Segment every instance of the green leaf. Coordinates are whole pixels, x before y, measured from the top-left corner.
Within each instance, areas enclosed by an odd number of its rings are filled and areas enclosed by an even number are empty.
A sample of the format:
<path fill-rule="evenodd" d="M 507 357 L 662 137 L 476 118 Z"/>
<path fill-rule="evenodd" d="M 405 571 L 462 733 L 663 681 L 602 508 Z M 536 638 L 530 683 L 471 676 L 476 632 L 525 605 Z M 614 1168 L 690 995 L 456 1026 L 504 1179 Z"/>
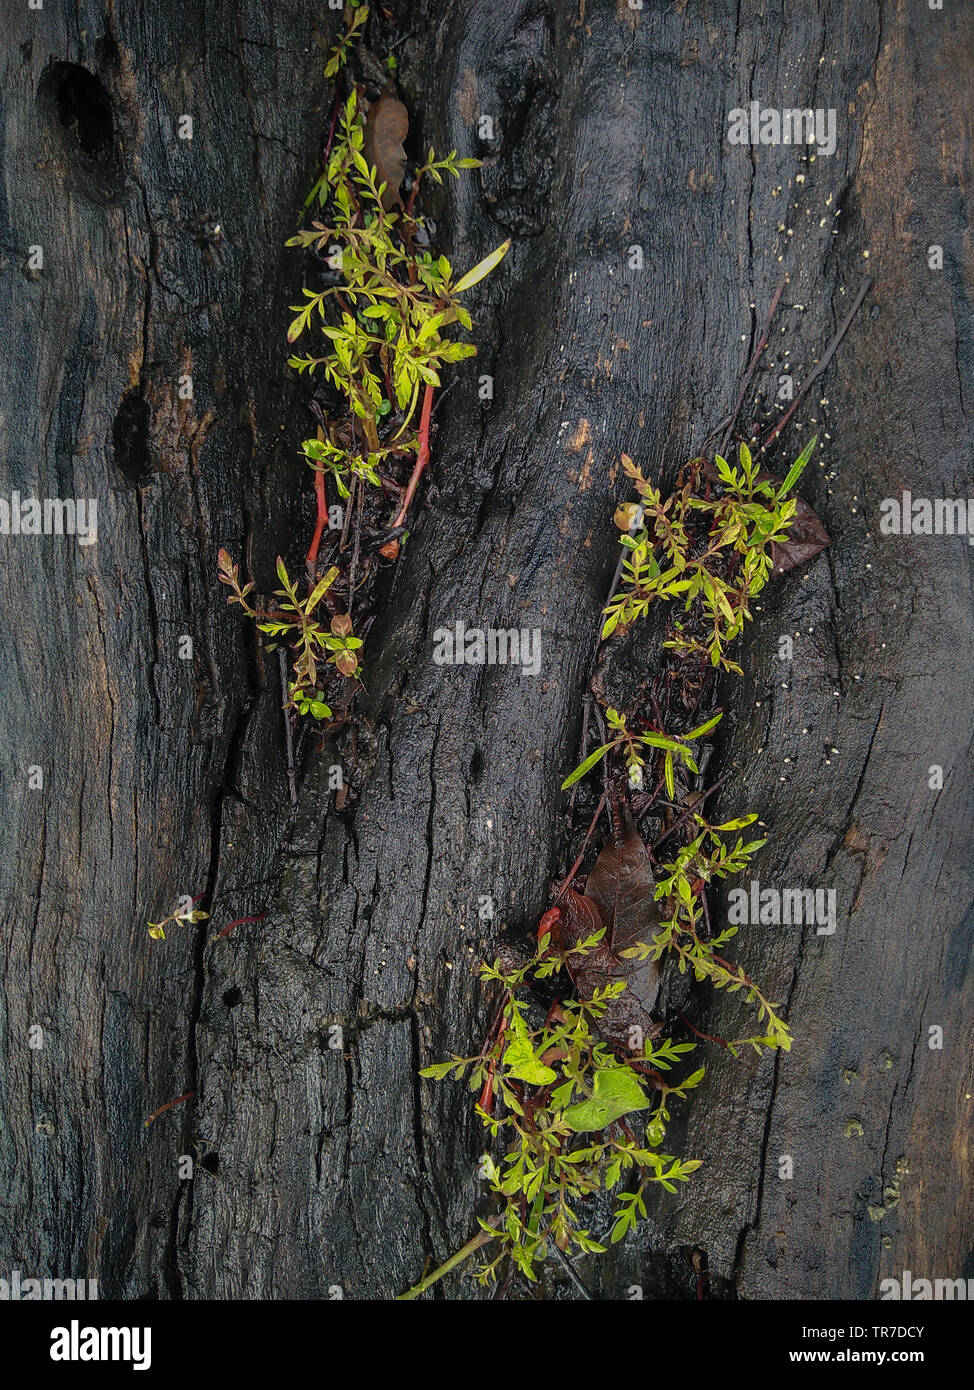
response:
<path fill-rule="evenodd" d="M 689 756 L 688 751 L 683 744 L 654 731 L 646 731 L 639 735 L 640 740 L 647 745 L 663 749 L 678 754 L 685 759 Z"/>
<path fill-rule="evenodd" d="M 721 711 L 703 724 L 697 727 L 684 736 L 687 741 L 693 740 L 699 738 L 712 729 L 721 721 L 723 712 Z"/>
<path fill-rule="evenodd" d="M 604 1182 L 605 1191 L 611 1190 L 617 1183 L 621 1174 L 622 1156 L 618 1155 L 610 1164 L 605 1171 Z"/>
<path fill-rule="evenodd" d="M 563 782 L 561 790 L 566 790 L 579 780 L 598 763 L 609 749 L 613 747 L 614 743 L 608 743 L 599 747 L 584 760 Z"/>
<path fill-rule="evenodd" d="M 443 314 L 435 314 L 423 322 L 416 337 L 416 343 L 421 344 L 436 333 L 443 321 Z"/>
<path fill-rule="evenodd" d="M 812 455 L 817 444 L 818 436 L 815 435 L 804 448 L 786 476 L 776 495 L 776 500 L 780 500 L 786 496 L 804 470 Z"/>
<path fill-rule="evenodd" d="M 522 1037 L 511 1042 L 504 1055 L 503 1064 L 509 1076 L 532 1085 L 543 1086 L 557 1079 L 556 1071 L 541 1062 L 537 1057 L 528 1038 Z"/>
<path fill-rule="evenodd" d="M 562 1109 L 570 1102 L 575 1083 L 570 1080 L 554 1090 L 551 1096 L 551 1105 L 554 1110 L 558 1110 Z"/>
<path fill-rule="evenodd" d="M 718 825 L 711 826 L 711 829 L 718 831 L 730 831 L 746 827 L 754 823 L 757 819 L 757 813 L 752 813 Z"/>
<path fill-rule="evenodd" d="M 616 629 L 620 621 L 622 614 L 622 608 L 616 608 L 607 618 L 601 633 L 601 640 L 606 640 Z"/>
<path fill-rule="evenodd" d="M 337 578 L 340 572 L 338 566 L 331 566 L 321 580 L 317 583 L 308 600 L 305 609 L 306 614 L 310 616 L 313 610 L 321 599 Z"/>
<path fill-rule="evenodd" d="M 477 349 L 473 344 L 456 342 L 458 343 L 451 343 L 439 352 L 440 360 L 447 362 L 455 362 L 476 355 Z"/>
<path fill-rule="evenodd" d="M 505 256 L 511 244 L 509 238 L 459 279 L 453 288 L 453 293 L 460 293 L 470 288 L 491 273 Z"/>
<path fill-rule="evenodd" d="M 602 1130 L 613 1121 L 628 1113 L 650 1108 L 650 1103 L 633 1072 L 627 1067 L 602 1068 L 594 1074 L 593 1094 L 591 1098 L 566 1109 L 563 1116 L 565 1122 L 574 1132 L 581 1133 Z"/>
<path fill-rule="evenodd" d="M 735 472 L 721 455 L 715 455 L 715 464 L 721 478 L 727 485 L 732 486 L 735 484 Z"/>
<path fill-rule="evenodd" d="M 455 1063 L 451 1062 L 440 1063 L 434 1064 L 420 1070 L 419 1075 L 422 1077 L 435 1080 L 440 1080 L 448 1077 L 454 1068 Z"/>

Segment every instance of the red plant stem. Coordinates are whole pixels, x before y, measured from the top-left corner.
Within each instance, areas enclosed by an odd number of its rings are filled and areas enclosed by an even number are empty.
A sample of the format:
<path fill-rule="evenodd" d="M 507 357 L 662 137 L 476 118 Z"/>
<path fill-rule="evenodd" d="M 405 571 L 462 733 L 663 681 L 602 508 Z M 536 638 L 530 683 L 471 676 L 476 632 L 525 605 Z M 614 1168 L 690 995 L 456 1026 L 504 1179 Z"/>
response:
<path fill-rule="evenodd" d="M 323 533 L 328 517 L 328 512 L 325 482 L 325 475 L 323 469 L 315 469 L 315 492 L 317 513 L 315 529 L 306 559 L 306 565 L 309 581 L 313 583 L 316 573 L 318 553 Z"/>
<path fill-rule="evenodd" d="M 419 432 L 419 448 L 416 462 L 396 519 L 392 524 L 393 528 L 403 525 L 421 476 L 430 461 L 430 444 L 429 439 L 431 415 L 434 387 L 428 383 L 425 388 Z"/>
<path fill-rule="evenodd" d="M 488 1073 L 478 1103 L 485 1112 L 491 1114 L 493 1105 L 496 1062 L 492 1059 L 489 1064 Z M 501 1038 L 506 1030 L 508 1021 L 501 1015 L 499 1028 L 497 1030 L 497 1039 Z"/>
<path fill-rule="evenodd" d="M 494 1045 L 495 1038 L 502 1037 L 507 1027 L 507 1021 L 504 1011 L 507 1003 L 510 999 L 511 995 L 507 992 L 496 1010 L 481 1049 L 482 1056 Z M 492 1060 L 489 1064 L 488 1074 L 478 1103 L 490 1114 L 493 1101 L 493 1086 L 495 1071 L 495 1064 Z"/>
<path fill-rule="evenodd" d="M 227 935 L 238 925 L 250 922 L 262 920 L 268 915 L 266 911 L 255 916 L 242 917 L 231 922 L 212 938 L 215 941 L 221 939 Z"/>
<path fill-rule="evenodd" d="M 194 1090 L 190 1090 L 160 1107 L 151 1114 L 145 1122 L 145 1127 L 147 1127 L 157 1118 L 170 1109 L 182 1103 L 187 1100 L 196 1096 L 197 1092 Z"/>
<path fill-rule="evenodd" d="M 562 885 L 554 904 L 556 907 L 564 896 L 576 875 L 580 867 L 588 844 L 600 816 L 606 804 L 607 798 L 605 793 L 603 793 L 587 832 L 578 855 Z"/>
<path fill-rule="evenodd" d="M 637 1058 L 632 1057 L 627 1060 L 630 1067 L 651 1079 L 657 1088 L 665 1092 L 673 1088 L 668 1087 L 660 1073 L 656 1070 L 649 1067 Z"/>
<path fill-rule="evenodd" d="M 816 366 L 800 389 L 792 404 L 767 437 L 758 451 L 759 456 L 764 453 L 782 432 L 816 380 L 823 374 L 854 319 L 872 283 L 871 278 L 867 276 L 863 281 L 849 311 L 846 315 Z"/>
<path fill-rule="evenodd" d="M 434 386 L 428 383 L 425 387 L 420 424 L 418 435 L 419 445 L 417 459 L 402 499 L 398 514 L 391 524 L 390 530 L 403 526 L 421 477 L 430 460 L 430 425 Z M 380 553 L 387 558 L 395 559 L 399 552 L 399 540 L 392 540 L 380 549 Z"/>
<path fill-rule="evenodd" d="M 677 1011 L 680 1019 L 696 1036 L 702 1040 L 717 1044 L 725 1048 L 730 1046 L 727 1040 L 718 1036 L 708 1034 L 696 1028 L 686 1017 L 683 1012 Z"/>
<path fill-rule="evenodd" d="M 333 144 L 336 129 L 340 106 L 340 93 L 336 84 L 336 88 L 333 101 L 333 106 L 330 124 L 323 156 L 323 168 L 327 171 L 327 163 Z"/>
<path fill-rule="evenodd" d="M 733 434 L 733 430 L 751 379 L 760 358 L 767 344 L 771 323 L 785 285 L 783 280 L 779 285 L 772 299 L 766 318 L 762 334 L 752 356 L 738 394 L 720 450 L 721 454 L 725 455 Z"/>

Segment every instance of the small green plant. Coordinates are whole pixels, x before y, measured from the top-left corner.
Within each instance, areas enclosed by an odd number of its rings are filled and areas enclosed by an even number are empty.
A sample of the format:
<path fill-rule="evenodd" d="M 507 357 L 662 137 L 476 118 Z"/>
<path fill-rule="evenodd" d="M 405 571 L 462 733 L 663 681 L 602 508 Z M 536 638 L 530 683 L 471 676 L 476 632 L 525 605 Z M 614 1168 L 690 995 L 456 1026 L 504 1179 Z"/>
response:
<path fill-rule="evenodd" d="M 813 437 L 780 484 L 760 474 L 747 444 L 740 444 L 739 468 L 732 467 L 719 455 L 714 458 L 717 487 L 701 489 L 703 459 L 691 461 L 683 484 L 664 500 L 627 455 L 622 458 L 624 470 L 633 481 L 641 503 L 623 515 L 640 523 L 620 540 L 629 553 L 624 561 L 621 591 L 611 599 L 605 611 L 602 639 L 646 615 L 654 601 L 680 599 L 688 611 L 696 602 L 704 614 L 708 631 L 703 636 L 683 634 L 679 626 L 665 644 L 672 649 L 704 654 L 712 665 L 741 675 L 741 667 L 724 655 L 727 645 L 741 634 L 745 621 L 751 620 L 750 601 L 763 589 L 772 571 L 772 546 L 785 542 L 796 511 L 796 501 L 787 497 L 809 461 L 817 440 Z"/>
<path fill-rule="evenodd" d="M 619 1242 L 647 1214 L 643 1194 L 651 1183 L 673 1193 L 701 1164 L 662 1152 L 672 1097 L 683 1099 L 704 1080 L 704 1067 L 675 1083 L 661 1076 L 697 1045 L 647 1035 L 639 1051 L 624 1055 L 599 1038 L 599 1024 L 608 1007 L 628 990 L 626 980 L 615 981 L 586 999 L 561 997 L 538 1027 L 528 1024 L 529 999 L 518 997 L 595 950 L 607 934 L 602 927 L 572 946 L 558 948 L 551 932 L 544 933 L 530 962 L 517 970 L 503 970 L 498 962 L 481 967 L 481 979 L 503 989 L 499 1028 L 480 1054 L 430 1065 L 420 1075 L 435 1080 L 463 1078 L 480 1097 L 475 1110 L 492 1137 L 507 1141 L 499 1163 L 484 1155 L 483 1171 L 502 1204 L 499 1217 L 478 1220 L 482 1232 L 466 1249 L 469 1254 L 496 1240 L 495 1257 L 475 1271 L 481 1284 L 494 1279 L 505 1256 L 533 1283 L 537 1265 L 556 1249 L 603 1253 L 606 1248 L 581 1221 L 580 1206 L 597 1191 L 616 1192 L 617 1207 L 607 1242 Z M 744 991 L 765 1031 L 723 1043 L 736 1057 L 741 1047 L 790 1049 L 791 1035 L 771 1004 L 743 971 L 716 953 L 738 930 L 732 927 L 710 940 L 705 937 L 706 887 L 713 880 L 743 873 L 765 839 L 728 843 L 726 837 L 755 823 L 752 814 L 716 826 L 695 814 L 699 832 L 662 871 L 654 896 L 669 913 L 651 940 L 619 952 L 623 959 L 639 961 L 675 954 L 679 968 L 730 992 Z M 402 1297 L 416 1298 L 458 1263 L 454 1257 Z M 492 1114 L 495 1094 L 501 1105 L 500 1116 Z"/>
<path fill-rule="evenodd" d="M 369 6 L 361 0 L 350 0 L 349 8 L 351 12 L 345 32 L 339 39 L 328 58 L 324 71 L 326 79 L 334 79 L 347 62 L 350 53 L 355 43 L 361 39 L 364 26 L 369 14 Z"/>
<path fill-rule="evenodd" d="M 413 209 L 423 179 L 442 184 L 443 177 L 478 167 L 481 161 L 450 154 L 438 160 L 433 149 L 414 175 L 407 205 L 367 158 L 366 122 L 361 88 L 353 83 L 343 100 L 338 99 L 322 170 L 305 203 L 320 214 L 286 244 L 324 256 L 336 282 L 321 290 L 304 289 L 302 303 L 292 306 L 286 341 L 292 345 L 318 326 L 325 350 L 290 355 L 288 364 L 299 373 L 321 373 L 345 403 L 345 418 L 323 421 L 315 438 L 305 439 L 300 450 L 315 475 L 316 523 L 306 557 L 306 582 L 292 581 L 279 557 L 280 607 L 271 613 L 260 612 L 247 600 L 254 583 L 243 584 L 228 552 L 219 553 L 219 579 L 231 589 L 230 602 L 239 604 L 265 634 L 289 648 L 292 666 L 286 709 L 324 721 L 333 717 L 326 693 L 329 677 L 359 678 L 361 641 L 351 630 L 353 608 L 362 577 L 354 568 L 359 546 L 341 547 L 324 579 L 318 576 L 319 554 L 329 519 L 329 486 L 340 507 L 354 503 L 358 488 L 397 493 L 400 502 L 388 525 L 389 538 L 374 549 L 387 560 L 398 556 L 408 510 L 429 460 L 432 400 L 444 368 L 475 354 L 474 345 L 448 337 L 451 329 L 471 330 L 472 318 L 458 298 L 497 267 L 509 248 L 507 241 L 459 278 L 446 257 L 417 247 L 421 228 Z M 347 29 L 328 59 L 326 76 L 341 78 L 368 17 L 367 5 L 346 9 Z M 395 474 L 405 461 L 412 461 L 408 482 L 402 487 Z M 405 107 L 383 95 L 377 108 L 390 101 L 405 122 Z M 331 612 L 330 625 L 315 612 L 321 602 Z"/>
<path fill-rule="evenodd" d="M 171 923 L 176 924 L 191 925 L 208 919 L 210 914 L 206 911 L 193 908 L 191 904 L 187 909 L 176 909 L 158 922 L 147 922 L 149 937 L 155 940 L 166 940 L 165 926 Z"/>
<path fill-rule="evenodd" d="M 709 919 L 705 893 L 710 882 L 745 871 L 753 854 L 767 842 L 762 838 L 745 843 L 740 835 L 732 848 L 725 843 L 723 835 L 752 825 L 758 817 L 754 813 L 717 825 L 711 824 L 698 814 L 692 817 L 700 832 L 680 850 L 675 860 L 665 864 L 655 892 L 656 900 L 666 903 L 668 914 L 650 943 L 641 943 L 620 952 L 624 958 L 636 960 L 659 960 L 669 952 L 675 953 L 681 974 L 690 968 L 698 981 L 708 980 L 713 987 L 735 993 L 742 990 L 755 1010 L 759 1023 L 766 1022 L 764 1033 L 722 1042 L 736 1056 L 741 1047 L 749 1046 L 760 1055 L 763 1048 L 791 1049 L 791 1033 L 772 1005 L 740 966 L 728 962 L 717 952 L 738 933 L 738 926 L 731 926 L 712 938 L 709 934 Z"/>
<path fill-rule="evenodd" d="M 616 737 L 595 749 L 563 782 L 562 790 L 568 789 L 602 760 L 609 753 L 619 750 L 624 758 L 628 772 L 630 785 L 641 786 L 646 759 L 644 748 L 663 750 L 664 781 L 669 797 L 675 796 L 674 760 L 678 758 L 687 771 L 697 774 L 698 767 L 689 744 L 713 730 L 722 718 L 722 713 L 718 713 L 683 736 L 668 736 L 656 730 L 647 730 L 634 734 L 629 732 L 625 717 L 612 707 L 605 709 L 606 723 L 616 732 Z"/>
<path fill-rule="evenodd" d="M 441 367 L 475 354 L 474 345 L 448 339 L 443 331 L 455 324 L 470 330 L 473 320 L 456 297 L 491 272 L 507 252 L 508 241 L 455 282 L 448 258 L 410 249 L 416 221 L 404 209 L 387 211 L 382 202 L 387 188 L 363 156 L 364 126 L 354 90 L 344 103 L 339 136 L 327 170 L 328 197 L 333 216 L 329 224 L 317 221 L 291 238 L 287 245 L 327 252 L 329 265 L 340 272 L 343 282 L 320 291 L 304 290 L 305 303 L 291 307 L 295 315 L 287 331 L 288 343 L 296 342 L 318 318 L 331 349 L 326 355 L 291 356 L 288 364 L 302 372 L 322 368 L 330 382 L 345 395 L 373 452 L 381 453 L 377 423 L 391 413 L 393 401 L 406 416 L 397 428 L 400 436 L 414 415 L 422 387 L 439 385 Z M 480 167 L 478 159 L 457 159 L 455 151 L 439 162 L 431 149 L 429 162 L 416 172 L 417 181 L 427 174 L 440 183 L 444 169 L 459 177 L 459 170 Z M 324 320 L 329 299 L 341 306 L 340 321 L 332 325 Z"/>
<path fill-rule="evenodd" d="M 543 935 L 533 958 L 521 969 L 504 971 L 497 962 L 481 968 L 481 978 L 504 990 L 500 1024 L 494 1042 L 476 1057 L 458 1058 L 423 1069 L 423 1077 L 466 1079 L 471 1090 L 481 1092 L 477 1112 L 492 1138 L 505 1137 L 506 1151 L 498 1164 L 485 1154 L 482 1169 L 501 1202 L 501 1215 L 494 1221 L 481 1220 L 481 1245 L 497 1241 L 496 1255 L 476 1272 L 482 1284 L 495 1278 L 500 1263 L 508 1254 L 527 1279 L 537 1281 L 536 1267 L 553 1249 L 600 1253 L 606 1248 L 581 1222 L 578 1207 L 597 1191 L 611 1192 L 634 1171 L 639 1175 L 636 1191 L 620 1193 L 608 1241 L 615 1244 L 646 1212 L 642 1192 L 654 1182 L 672 1193 L 700 1165 L 697 1160 L 682 1161 L 662 1151 L 670 1096 L 683 1097 L 703 1079 L 703 1068 L 674 1085 L 660 1077 L 696 1045 L 646 1039 L 638 1056 L 621 1059 L 598 1036 L 598 1022 L 610 1003 L 627 989 L 624 980 L 609 985 L 584 1001 L 566 997 L 538 1027 L 529 1023 L 530 1000 L 522 992 L 562 970 L 571 956 L 582 957 L 595 949 L 605 934 L 602 928 L 566 951 L 557 950 L 550 934 Z M 449 1262 L 410 1291 L 406 1298 L 419 1296 L 450 1267 Z M 504 1112 L 496 1119 L 487 1108 L 496 1092 Z M 647 1076 L 660 1097 L 654 1107 L 644 1086 Z"/>
<path fill-rule="evenodd" d="M 476 1111 L 492 1137 L 506 1146 L 498 1162 L 486 1155 L 483 1168 L 501 1205 L 499 1215 L 479 1220 L 480 1231 L 453 1257 L 402 1296 L 411 1300 L 482 1247 L 497 1242 L 495 1256 L 476 1271 L 481 1283 L 494 1278 L 505 1257 L 530 1281 L 552 1248 L 600 1254 L 606 1248 L 585 1223 L 583 1207 L 594 1194 L 620 1188 L 609 1244 L 619 1241 L 647 1214 L 643 1194 L 652 1182 L 672 1192 L 701 1164 L 662 1153 L 671 1096 L 683 1098 L 703 1080 L 703 1067 L 675 1085 L 660 1075 L 696 1045 L 662 1038 L 662 1024 L 626 1029 L 627 1021 L 641 1017 L 638 1004 L 607 1028 L 607 1015 L 630 987 L 628 978 L 614 979 L 583 998 L 562 990 L 540 1027 L 528 1024 L 529 1003 L 517 995 L 567 968 L 583 980 L 576 961 L 598 950 L 609 975 L 652 961 L 658 980 L 660 961 L 672 955 L 680 972 L 747 999 L 762 1030 L 734 1039 L 714 1039 L 737 1057 L 742 1048 L 790 1050 L 789 1026 L 743 969 L 719 953 L 739 929 L 712 934 L 706 895 L 711 883 L 743 872 L 766 840 L 739 835 L 758 819 L 753 813 L 712 825 L 689 801 L 673 826 L 687 842 L 652 874 L 631 819 L 618 852 L 606 849 L 590 875 L 585 898 L 568 893 L 567 928 L 544 929 L 564 916 L 557 906 L 544 915 L 538 952 L 523 969 L 503 972 L 498 964 L 482 967 L 481 978 L 502 988 L 501 1022 L 480 1054 L 427 1067 L 422 1076 L 464 1078 L 480 1096 Z M 741 671 L 725 652 L 750 618 L 750 601 L 770 579 L 775 549 L 787 548 L 798 504 L 787 496 L 813 454 L 813 438 L 781 482 L 759 472 L 748 446 L 741 444 L 737 469 L 717 455 L 712 470 L 702 457 L 689 462 L 666 500 L 625 454 L 622 463 L 641 500 L 619 505 L 614 516 L 626 550 L 620 593 L 611 595 L 604 611 L 602 643 L 648 614 L 654 602 L 682 602 L 683 620 L 671 620 L 664 646 L 681 667 Z M 626 714 L 608 705 L 603 712 L 611 737 L 586 756 L 562 784 L 568 790 L 605 759 L 625 769 L 630 789 L 643 789 L 646 765 L 654 771 L 672 804 L 677 796 L 676 768 L 698 774 L 695 745 L 718 726 L 722 710 L 680 735 L 630 727 Z M 616 946 L 603 927 L 572 943 L 578 922 L 598 918 L 608 897 L 620 937 L 639 919 L 657 923 L 647 939 Z M 623 1032 L 643 1040 L 639 1055 L 623 1051 Z M 641 898 L 643 889 L 661 908 L 655 918 Z M 822 548 L 819 532 L 809 549 Z M 562 900 L 574 869 L 558 894 Z"/>
<path fill-rule="evenodd" d="M 274 593 L 281 601 L 276 609 L 264 612 L 254 609 L 247 600 L 254 584 L 241 586 L 238 569 L 224 549 L 218 556 L 220 580 L 233 590 L 229 602 L 239 604 L 265 634 L 288 642 L 292 651 L 292 679 L 289 684 L 289 705 L 302 715 L 309 713 L 317 719 L 330 718 L 332 712 L 320 693 L 321 666 L 331 663 L 342 676 L 356 677 L 360 669 L 357 651 L 363 643 L 353 635 L 350 617 L 346 614 L 334 614 L 327 628 L 316 615 L 316 610 L 340 572 L 337 566 L 331 567 L 302 600 L 281 558 L 277 559 L 277 573 L 283 587 Z"/>

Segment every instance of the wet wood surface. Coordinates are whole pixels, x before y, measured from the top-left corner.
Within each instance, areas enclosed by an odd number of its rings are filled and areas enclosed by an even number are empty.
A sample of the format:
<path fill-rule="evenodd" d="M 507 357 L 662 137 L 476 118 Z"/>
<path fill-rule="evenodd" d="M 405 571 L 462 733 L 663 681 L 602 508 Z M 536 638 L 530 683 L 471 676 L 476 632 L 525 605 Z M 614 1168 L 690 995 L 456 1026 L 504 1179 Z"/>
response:
<path fill-rule="evenodd" d="M 665 481 L 727 415 L 777 283 L 789 277 L 755 389 L 772 400 L 782 374 L 807 375 L 868 274 L 874 286 L 838 354 L 769 463 L 777 469 L 817 429 L 824 445 L 801 487 L 834 538 L 830 550 L 768 590 L 723 701 L 733 708 L 712 774 L 736 765 L 717 810 L 759 812 L 770 839 L 757 864 L 762 884 L 836 890 L 835 935 L 768 926 L 742 930 L 737 957 L 786 1009 L 796 1040 L 788 1056 L 737 1060 L 711 1048 L 706 1081 L 669 1132 L 673 1152 L 706 1160 L 679 1197 L 662 1195 L 642 1236 L 575 1266 L 594 1298 L 696 1296 L 756 1298 L 870 1298 L 901 1269 L 947 1278 L 971 1273 L 971 810 L 971 550 L 962 536 L 881 536 L 878 506 L 887 496 L 966 497 L 972 447 L 971 111 L 974 17 L 898 3 L 698 6 L 609 3 L 402 4 L 398 78 L 412 120 L 406 153 L 455 148 L 487 164 L 431 201 L 438 247 L 464 268 L 510 235 L 508 260 L 472 294 L 478 352 L 437 407 L 432 473 L 439 495 L 422 503 L 369 638 L 368 690 L 354 759 L 348 741 L 305 758 L 295 834 L 283 865 L 277 857 L 289 810 L 277 672 L 216 583 L 216 548 L 228 544 L 269 588 L 274 555 L 301 556 L 311 525 L 310 475 L 295 453 L 308 431 L 307 390 L 284 366 L 283 328 L 303 267 L 283 246 L 320 158 L 329 100 L 316 33 L 331 41 L 336 17 L 292 1 L 152 7 L 49 4 L 4 16 L 1 289 L 8 361 L 0 386 L 1 495 L 97 498 L 99 541 L 2 536 L 3 789 L 0 1068 L 0 1269 L 98 1279 L 103 1297 L 389 1297 L 468 1238 L 486 1207 L 481 1130 L 465 1090 L 418 1080 L 421 1065 L 478 1048 L 490 1011 L 475 970 L 496 931 L 531 931 L 562 853 L 563 779 L 575 762 L 591 636 L 615 565 L 621 451 Z M 836 152 L 727 143 L 728 112 L 749 102 L 836 110 Z M 434 632 L 455 624 L 541 629 L 541 672 L 434 664 Z M 197 893 L 214 894 L 213 921 L 150 942 L 145 924 Z M 739 1005 L 698 988 L 689 1015 L 707 1033 L 733 1034 Z M 340 761 L 356 793 L 338 812 L 328 769 Z M 438 1297 L 484 1297 L 473 1283 L 451 1275 Z M 269 915 L 211 942 L 225 923 L 266 907 Z M 579 1296 L 557 1266 L 543 1296 Z M 145 1126 L 149 1114 L 188 1090 L 198 1094 Z"/>

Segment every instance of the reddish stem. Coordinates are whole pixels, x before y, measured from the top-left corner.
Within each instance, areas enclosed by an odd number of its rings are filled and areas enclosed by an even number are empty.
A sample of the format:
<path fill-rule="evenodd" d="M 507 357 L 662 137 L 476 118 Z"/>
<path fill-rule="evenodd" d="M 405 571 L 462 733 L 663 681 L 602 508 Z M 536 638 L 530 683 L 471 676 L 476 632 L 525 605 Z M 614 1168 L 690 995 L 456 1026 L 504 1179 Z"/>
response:
<path fill-rule="evenodd" d="M 560 889 L 555 901 L 555 907 L 562 900 L 580 868 L 585 852 L 592 834 L 606 804 L 607 796 L 603 793 L 578 855 Z"/>
<path fill-rule="evenodd" d="M 323 169 L 327 171 L 327 163 L 333 144 L 336 129 L 340 106 L 340 95 L 338 87 L 336 86 L 333 102 L 332 114 L 323 157 Z"/>
<path fill-rule="evenodd" d="M 659 1072 L 655 1069 L 651 1068 L 637 1058 L 628 1058 L 628 1065 L 651 1079 L 656 1087 L 664 1091 L 670 1089 Z"/>
<path fill-rule="evenodd" d="M 262 920 L 268 915 L 266 911 L 258 915 L 246 917 L 242 917 L 231 922 L 212 938 L 215 941 L 221 939 L 227 935 L 238 925 L 250 922 Z"/>
<path fill-rule="evenodd" d="M 493 1105 L 496 1062 L 492 1059 L 489 1064 L 487 1077 L 479 1099 L 478 1103 L 485 1112 L 491 1114 Z M 506 1030 L 508 1021 L 501 1015 L 500 1024 L 497 1030 L 497 1037 L 501 1038 Z"/>
<path fill-rule="evenodd" d="M 182 1103 L 187 1100 L 196 1096 L 197 1092 L 194 1090 L 190 1090 L 160 1107 L 149 1116 L 145 1123 L 146 1128 L 157 1118 L 170 1109 Z"/>
<path fill-rule="evenodd" d="M 678 1016 L 685 1025 L 700 1039 L 706 1041 L 728 1048 L 730 1045 L 727 1040 L 718 1036 L 710 1035 L 696 1028 L 686 1017 L 681 1011 L 677 1011 Z"/>
<path fill-rule="evenodd" d="M 434 388 L 432 384 L 426 384 L 425 389 L 418 435 L 419 445 L 417 459 L 402 499 L 399 511 L 390 528 L 395 529 L 403 525 L 423 472 L 430 461 L 430 424 Z M 387 542 L 379 551 L 385 558 L 396 559 L 401 545 L 397 539 Z"/>
<path fill-rule="evenodd" d="M 314 583 L 316 572 L 318 553 L 324 529 L 328 519 L 328 511 L 325 484 L 325 475 L 323 470 L 317 469 L 315 473 L 315 491 L 317 515 L 315 528 L 306 559 L 306 564 L 309 582 Z"/>

